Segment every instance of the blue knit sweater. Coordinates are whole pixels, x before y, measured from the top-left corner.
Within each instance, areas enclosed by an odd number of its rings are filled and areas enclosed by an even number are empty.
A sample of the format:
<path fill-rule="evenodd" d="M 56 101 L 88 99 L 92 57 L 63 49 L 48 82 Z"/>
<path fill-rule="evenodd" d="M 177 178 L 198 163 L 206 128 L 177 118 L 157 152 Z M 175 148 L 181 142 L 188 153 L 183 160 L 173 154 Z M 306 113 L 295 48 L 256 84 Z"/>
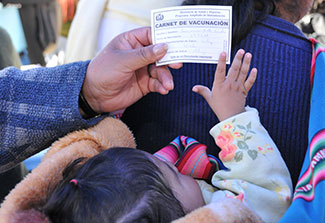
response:
<path fill-rule="evenodd" d="M 258 22 L 250 33 L 233 51 L 232 56 L 239 47 L 253 54 L 252 65 L 257 68 L 259 72 L 257 80 L 248 97 L 247 104 L 259 110 L 262 123 L 267 129 L 279 148 L 289 168 L 294 183 L 296 183 L 303 161 L 307 145 L 307 136 L 310 90 L 310 83 L 309 78 L 312 54 L 311 44 L 297 27 L 286 21 L 269 15 L 263 22 Z M 216 124 L 218 120 L 202 97 L 192 92 L 191 88 L 196 84 L 202 84 L 211 87 L 216 66 L 208 64 L 184 64 L 182 69 L 173 71 L 173 76 L 175 83 L 175 89 L 166 96 L 151 94 L 145 97 L 126 111 L 122 119 L 127 123 L 135 135 L 138 148 L 153 152 L 166 145 L 176 136 L 181 134 L 190 136 L 207 145 L 209 152 L 216 155 L 219 151 L 208 132 L 212 126 Z"/>
<path fill-rule="evenodd" d="M 26 158 L 47 147 L 55 140 L 74 130 L 90 126 L 97 120 L 86 121 L 81 116 L 78 109 L 78 97 L 85 75 L 89 61 L 65 65 L 53 68 L 38 68 L 25 71 L 21 71 L 13 67 L 8 68 L 0 71 L 0 172 L 8 169 Z"/>

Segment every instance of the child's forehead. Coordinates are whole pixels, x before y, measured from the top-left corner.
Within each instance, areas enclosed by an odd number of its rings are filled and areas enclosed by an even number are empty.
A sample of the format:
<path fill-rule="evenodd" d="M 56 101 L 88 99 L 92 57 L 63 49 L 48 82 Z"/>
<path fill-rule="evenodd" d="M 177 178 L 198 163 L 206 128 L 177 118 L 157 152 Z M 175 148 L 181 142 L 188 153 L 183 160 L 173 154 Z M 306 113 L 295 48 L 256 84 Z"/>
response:
<path fill-rule="evenodd" d="M 163 159 L 162 159 L 154 154 L 155 155 L 150 154 L 150 156 L 154 164 L 160 169 L 164 176 L 170 180 L 175 180 L 179 181 L 178 174 L 179 173 L 177 169 L 169 160 Z"/>

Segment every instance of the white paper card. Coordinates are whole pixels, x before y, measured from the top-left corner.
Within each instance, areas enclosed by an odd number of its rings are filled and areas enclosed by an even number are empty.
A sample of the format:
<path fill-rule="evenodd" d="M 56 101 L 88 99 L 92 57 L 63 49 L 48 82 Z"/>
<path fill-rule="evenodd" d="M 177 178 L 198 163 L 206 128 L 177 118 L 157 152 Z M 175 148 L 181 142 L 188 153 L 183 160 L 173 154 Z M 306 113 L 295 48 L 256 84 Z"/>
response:
<path fill-rule="evenodd" d="M 154 10 L 151 11 L 151 20 L 153 44 L 162 43 L 168 43 L 168 52 L 162 59 L 157 62 L 157 66 L 179 62 L 200 63 L 218 63 L 219 54 L 222 52 L 227 52 L 227 64 L 230 64 L 231 43 L 232 25 L 232 6 L 199 6 L 184 6 L 163 8 Z"/>

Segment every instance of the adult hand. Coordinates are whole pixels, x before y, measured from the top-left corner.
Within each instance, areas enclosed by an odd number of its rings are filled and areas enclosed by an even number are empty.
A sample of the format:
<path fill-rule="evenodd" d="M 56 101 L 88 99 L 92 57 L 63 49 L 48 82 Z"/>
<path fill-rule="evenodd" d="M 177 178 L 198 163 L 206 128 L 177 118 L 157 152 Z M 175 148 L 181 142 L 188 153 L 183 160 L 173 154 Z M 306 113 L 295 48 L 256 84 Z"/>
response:
<path fill-rule="evenodd" d="M 156 67 L 153 63 L 162 58 L 167 53 L 167 44 L 162 44 L 152 45 L 151 30 L 149 27 L 144 27 L 121 34 L 112 40 L 89 64 L 82 90 L 87 102 L 96 113 L 111 112 L 126 108 L 131 105 L 150 92 L 157 92 L 161 94 L 167 94 L 174 86 L 172 76 L 167 66 Z M 169 66 L 175 69 L 180 68 L 183 64 L 174 64 Z"/>

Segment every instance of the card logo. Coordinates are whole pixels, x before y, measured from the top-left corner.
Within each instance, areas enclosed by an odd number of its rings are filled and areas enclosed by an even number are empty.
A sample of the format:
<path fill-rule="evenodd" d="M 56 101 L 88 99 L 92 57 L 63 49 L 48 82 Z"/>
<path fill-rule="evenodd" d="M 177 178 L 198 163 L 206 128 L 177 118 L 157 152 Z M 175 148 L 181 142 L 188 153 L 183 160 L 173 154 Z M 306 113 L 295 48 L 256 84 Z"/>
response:
<path fill-rule="evenodd" d="M 163 14 L 159 14 L 157 15 L 156 16 L 156 21 L 162 21 L 164 19 L 164 15 Z"/>

